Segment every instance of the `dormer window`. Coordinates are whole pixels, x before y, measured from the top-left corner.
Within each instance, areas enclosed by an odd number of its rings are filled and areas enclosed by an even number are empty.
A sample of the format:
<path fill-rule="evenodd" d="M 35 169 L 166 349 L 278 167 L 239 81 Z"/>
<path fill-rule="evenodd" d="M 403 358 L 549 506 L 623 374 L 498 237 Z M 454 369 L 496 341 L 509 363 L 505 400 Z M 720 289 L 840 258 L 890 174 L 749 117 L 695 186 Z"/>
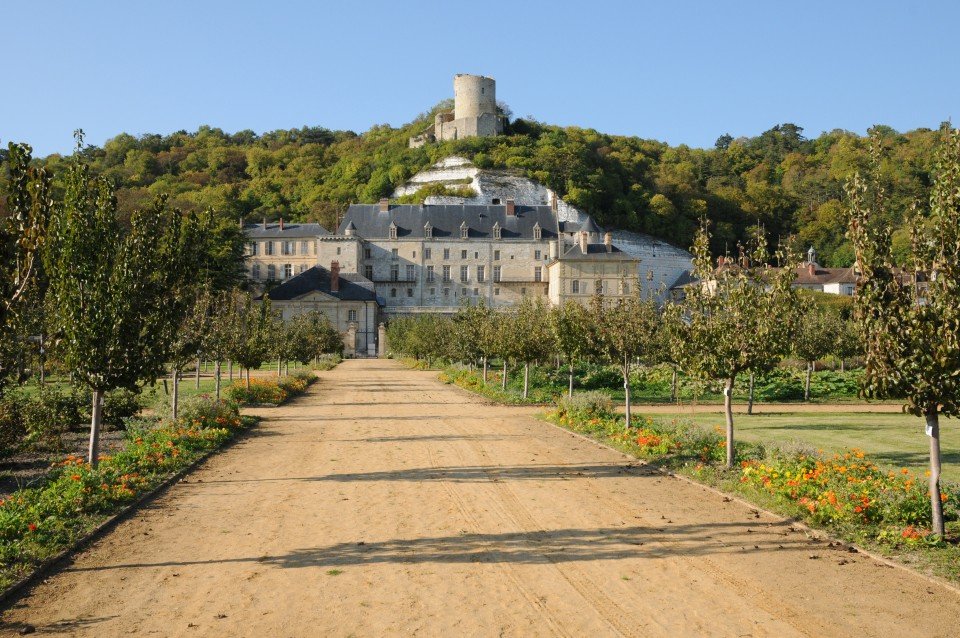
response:
<path fill-rule="evenodd" d="M 393 222 L 392 221 L 389 227 L 389 238 L 392 239 L 397 239 L 397 227 L 395 223 Z"/>
<path fill-rule="evenodd" d="M 538 223 L 536 223 L 533 228 L 533 233 L 534 239 L 538 241 L 542 239 L 542 229 Z"/>
<path fill-rule="evenodd" d="M 502 239 L 502 230 L 498 222 L 495 222 L 493 229 L 493 235 L 494 239 L 498 240 Z"/>
<path fill-rule="evenodd" d="M 468 239 L 469 235 L 469 228 L 465 221 L 460 225 L 460 239 Z"/>
<path fill-rule="evenodd" d="M 432 239 L 433 233 L 432 226 L 429 221 L 424 225 L 424 238 L 428 239 Z"/>

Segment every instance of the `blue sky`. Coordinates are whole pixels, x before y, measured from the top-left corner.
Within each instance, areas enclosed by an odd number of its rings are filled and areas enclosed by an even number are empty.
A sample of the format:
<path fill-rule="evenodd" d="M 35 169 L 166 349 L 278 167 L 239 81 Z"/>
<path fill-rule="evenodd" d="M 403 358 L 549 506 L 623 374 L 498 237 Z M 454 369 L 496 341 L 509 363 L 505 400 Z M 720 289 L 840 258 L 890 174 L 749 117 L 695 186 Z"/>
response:
<path fill-rule="evenodd" d="M 117 133 L 166 133 L 207 124 L 229 131 L 252 129 L 258 132 L 309 125 L 362 131 L 377 123 L 403 124 L 452 94 L 452 76 L 459 71 L 496 77 L 498 98 L 508 103 L 516 116 L 698 146 L 711 146 L 720 134 L 755 135 L 782 121 L 798 123 L 810 137 L 838 127 L 859 132 L 878 122 L 906 131 L 960 117 L 958 2 L 816 1 L 562 2 L 382 2 L 218 1 L 112 2 L 93 0 L 32 2 L 0 1 L 4 64 L 0 92 L 0 141 L 27 141 L 40 155 L 71 150 L 73 129 L 84 128 L 89 143 L 100 144 Z"/>

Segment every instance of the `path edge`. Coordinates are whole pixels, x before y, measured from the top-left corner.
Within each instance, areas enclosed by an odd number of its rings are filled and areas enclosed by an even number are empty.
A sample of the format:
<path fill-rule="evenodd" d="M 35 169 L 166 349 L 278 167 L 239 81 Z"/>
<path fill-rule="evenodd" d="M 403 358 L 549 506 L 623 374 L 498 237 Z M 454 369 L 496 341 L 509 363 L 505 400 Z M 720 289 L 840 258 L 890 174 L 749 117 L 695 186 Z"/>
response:
<path fill-rule="evenodd" d="M 258 428 L 262 417 L 255 417 L 257 422 L 221 446 L 208 452 L 168 477 L 155 487 L 141 495 L 137 499 L 103 521 L 81 537 L 69 547 L 41 562 L 33 571 L 12 584 L 0 592 L 0 613 L 9 608 L 11 604 L 29 594 L 32 589 L 68 563 L 73 557 L 110 532 L 121 523 L 129 519 L 143 506 L 155 500 L 186 476 L 197 469 L 212 457 L 228 450 L 236 444 L 246 438 Z"/>

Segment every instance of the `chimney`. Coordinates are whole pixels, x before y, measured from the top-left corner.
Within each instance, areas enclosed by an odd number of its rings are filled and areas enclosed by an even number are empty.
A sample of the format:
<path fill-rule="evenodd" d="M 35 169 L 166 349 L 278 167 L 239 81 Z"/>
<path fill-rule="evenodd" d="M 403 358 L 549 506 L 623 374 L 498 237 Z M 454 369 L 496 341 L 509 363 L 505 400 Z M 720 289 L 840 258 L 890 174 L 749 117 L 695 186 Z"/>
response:
<path fill-rule="evenodd" d="M 506 216 L 516 216 L 515 205 L 515 199 L 506 199 Z"/>
<path fill-rule="evenodd" d="M 331 262 L 330 271 L 330 288 L 331 292 L 335 293 L 339 292 L 339 284 L 340 266 L 338 261 L 335 260 Z"/>
<path fill-rule="evenodd" d="M 550 202 L 551 208 L 554 213 L 558 213 L 558 198 L 555 192 L 550 191 Z"/>
<path fill-rule="evenodd" d="M 283 219 L 281 216 L 279 219 L 279 230 L 282 231 L 284 230 L 284 224 Z"/>
<path fill-rule="evenodd" d="M 725 262 L 725 257 L 720 255 L 717 259 L 718 268 L 720 268 L 724 266 Z"/>
<path fill-rule="evenodd" d="M 389 198 L 381 198 L 379 201 L 379 212 L 384 213 L 389 212 Z"/>
<path fill-rule="evenodd" d="M 267 219 L 265 216 L 263 219 L 263 230 L 267 230 Z"/>
<path fill-rule="evenodd" d="M 815 276 L 816 274 L 816 268 L 814 263 L 808 263 L 807 266 L 809 275 L 811 276 Z"/>
<path fill-rule="evenodd" d="M 586 231 L 580 231 L 580 246 L 582 253 L 586 255 L 588 253 L 589 235 Z"/>
<path fill-rule="evenodd" d="M 604 244 L 608 253 L 612 251 L 612 233 L 607 231 L 604 235 Z"/>

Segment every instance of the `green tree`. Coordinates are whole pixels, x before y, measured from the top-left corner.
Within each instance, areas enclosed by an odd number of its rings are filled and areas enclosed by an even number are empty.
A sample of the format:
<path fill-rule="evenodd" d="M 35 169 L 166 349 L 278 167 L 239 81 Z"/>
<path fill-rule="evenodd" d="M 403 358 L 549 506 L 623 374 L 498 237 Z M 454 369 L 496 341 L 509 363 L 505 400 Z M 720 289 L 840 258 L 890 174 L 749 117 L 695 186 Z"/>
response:
<path fill-rule="evenodd" d="M 848 187 L 850 206 L 850 236 L 862 274 L 856 300 L 855 314 L 865 352 L 865 366 L 862 392 L 866 397 L 885 398 L 906 397 L 906 412 L 925 418 L 930 445 L 930 471 L 929 484 L 932 532 L 941 537 L 945 531 L 940 486 L 941 462 L 940 439 L 940 416 L 960 416 L 960 296 L 960 132 L 947 128 L 938 157 L 935 180 L 929 202 L 929 223 L 925 224 L 918 214 L 912 218 L 913 237 L 909 269 L 901 274 L 894 265 L 891 248 L 888 203 L 880 170 L 881 162 L 880 139 L 874 138 L 873 167 L 868 177 L 854 176 Z"/>
<path fill-rule="evenodd" d="M 658 358 L 658 331 L 662 324 L 656 303 L 652 298 L 640 299 L 639 288 L 633 296 L 622 298 L 611 304 L 598 293 L 590 302 L 590 323 L 593 327 L 592 334 L 595 341 L 593 347 L 607 363 L 618 366 L 621 372 L 625 397 L 625 425 L 628 429 L 632 425 L 631 414 L 630 375 L 635 363 L 655 364 Z"/>
<path fill-rule="evenodd" d="M 788 350 L 796 311 L 796 295 L 791 286 L 798 261 L 794 251 L 780 251 L 778 260 L 783 268 L 770 268 L 765 234 L 757 228 L 739 263 L 726 263 L 720 268 L 714 269 L 709 249 L 710 236 L 704 224 L 697 234 L 692 251 L 694 255 L 694 276 L 700 284 L 687 287 L 687 295 L 681 304 L 668 307 L 673 325 L 677 327 L 672 345 L 675 358 L 688 374 L 706 380 L 723 382 L 726 425 L 726 463 L 731 468 L 735 461 L 732 392 L 737 375 L 748 371 L 758 373 L 773 366 Z"/>
<path fill-rule="evenodd" d="M 25 311 L 31 307 L 38 307 L 40 302 L 35 281 L 40 264 L 40 256 L 53 203 L 51 197 L 51 179 L 46 169 L 33 166 L 30 146 L 10 143 L 8 147 L 7 160 L 9 185 L 7 200 L 8 215 L 0 217 L 0 392 L 24 344 L 15 336 L 22 331 Z"/>
<path fill-rule="evenodd" d="M 564 359 L 568 366 L 568 396 L 572 397 L 574 385 L 574 366 L 576 361 L 584 357 L 590 350 L 590 335 L 588 329 L 590 315 L 580 302 L 569 300 L 563 304 L 552 307 L 549 313 L 549 324 L 552 335 L 552 341 L 556 350 Z"/>
<path fill-rule="evenodd" d="M 269 299 L 265 298 L 261 301 L 255 301 L 248 295 L 237 293 L 233 299 L 230 313 L 236 325 L 230 349 L 231 359 L 246 369 L 246 388 L 250 388 L 250 368 L 258 368 L 266 361 L 269 354 L 269 332 L 271 325 L 272 313 Z"/>
<path fill-rule="evenodd" d="M 529 398 L 529 371 L 530 363 L 537 359 L 548 356 L 552 349 L 551 336 L 547 319 L 547 311 L 542 299 L 538 298 L 532 302 L 529 297 L 524 297 L 517 307 L 510 325 L 511 330 L 508 337 L 512 342 L 511 349 L 514 357 L 524 365 L 523 399 Z"/>
<path fill-rule="evenodd" d="M 815 369 L 816 361 L 830 354 L 834 348 L 837 336 L 842 326 L 839 320 L 834 313 L 809 307 L 800 317 L 792 341 L 792 353 L 806 363 L 806 370 L 804 392 L 804 401 L 810 401 L 811 374 Z"/>
<path fill-rule="evenodd" d="M 77 380 L 93 390 L 89 462 L 96 466 L 103 394 L 114 388 L 136 389 L 144 381 L 156 379 L 162 371 L 169 344 L 185 310 L 177 295 L 193 274 L 198 242 L 196 217 L 168 211 L 163 198 L 151 208 L 133 213 L 128 230 L 118 223 L 115 195 L 106 179 L 91 177 L 89 167 L 76 155 L 66 173 L 62 198 L 54 207 L 44 262 L 50 282 L 49 292 L 54 300 L 49 322 L 58 339 L 56 349 L 64 365 Z"/>

